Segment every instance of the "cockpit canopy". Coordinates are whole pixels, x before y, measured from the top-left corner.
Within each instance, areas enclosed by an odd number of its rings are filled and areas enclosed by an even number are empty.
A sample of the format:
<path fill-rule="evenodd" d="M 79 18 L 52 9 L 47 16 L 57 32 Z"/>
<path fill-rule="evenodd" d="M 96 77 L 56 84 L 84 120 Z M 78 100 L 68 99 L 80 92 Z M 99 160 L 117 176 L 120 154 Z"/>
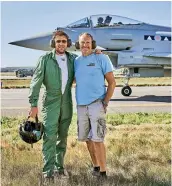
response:
<path fill-rule="evenodd" d="M 90 27 L 90 23 L 88 18 L 86 18 L 88 17 L 84 18 L 71 24 L 67 25 L 67 28 L 86 28 Z"/>
<path fill-rule="evenodd" d="M 101 15 L 93 15 L 89 17 L 84 18 L 71 24 L 67 25 L 68 28 L 85 28 L 92 27 L 96 28 L 101 27 L 113 27 L 125 25 L 139 25 L 143 23 L 144 22 L 142 22 L 128 18 L 114 15 L 103 14 Z"/>

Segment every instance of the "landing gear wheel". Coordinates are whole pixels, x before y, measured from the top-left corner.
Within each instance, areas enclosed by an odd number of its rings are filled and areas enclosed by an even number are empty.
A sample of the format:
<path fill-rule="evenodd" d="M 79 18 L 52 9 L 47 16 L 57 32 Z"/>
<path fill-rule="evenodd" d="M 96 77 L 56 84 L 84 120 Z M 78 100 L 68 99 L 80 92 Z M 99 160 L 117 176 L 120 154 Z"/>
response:
<path fill-rule="evenodd" d="M 132 92 L 132 89 L 128 86 L 126 86 L 122 88 L 121 93 L 123 96 L 130 96 Z"/>

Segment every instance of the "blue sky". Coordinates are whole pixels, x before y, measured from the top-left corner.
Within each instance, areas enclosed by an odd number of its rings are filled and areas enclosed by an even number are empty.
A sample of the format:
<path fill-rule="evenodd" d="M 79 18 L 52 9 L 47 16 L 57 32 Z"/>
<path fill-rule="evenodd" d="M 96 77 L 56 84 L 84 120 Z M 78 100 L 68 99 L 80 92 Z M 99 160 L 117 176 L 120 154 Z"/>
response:
<path fill-rule="evenodd" d="M 1 2 L 1 66 L 4 67 L 17 66 L 15 67 L 24 66 L 35 66 L 39 56 L 45 53 L 45 51 L 34 50 L 16 46 L 10 45 L 7 43 L 14 41 L 30 37 L 39 34 L 54 31 L 57 26 L 64 26 L 68 24 L 90 15 L 101 14 L 109 14 L 122 16 L 131 18 L 136 20 L 158 25 L 171 26 L 171 1 L 142 1 L 144 2 L 138 1 L 108 1 L 110 2 L 98 1 L 93 2 L 91 1 L 84 2 L 80 1 L 72 2 L 73 1 L 65 2 L 56 1 L 50 2 L 42 1 L 35 2 L 29 1 L 31 2 L 18 1 L 20 2 Z"/>

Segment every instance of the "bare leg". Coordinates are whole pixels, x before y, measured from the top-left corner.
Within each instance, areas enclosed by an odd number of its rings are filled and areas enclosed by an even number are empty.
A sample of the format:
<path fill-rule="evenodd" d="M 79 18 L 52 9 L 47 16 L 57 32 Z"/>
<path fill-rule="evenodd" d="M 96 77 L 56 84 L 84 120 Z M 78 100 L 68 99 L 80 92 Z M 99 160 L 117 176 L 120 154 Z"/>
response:
<path fill-rule="evenodd" d="M 100 167 L 100 172 L 102 172 L 106 171 L 106 153 L 105 146 L 103 142 L 92 142 L 94 143 L 96 158 L 97 156 L 97 161 Z"/>
<path fill-rule="evenodd" d="M 90 154 L 91 159 L 94 167 L 98 167 L 99 166 L 95 152 L 95 146 L 94 142 L 90 141 L 86 141 L 87 147 Z"/>

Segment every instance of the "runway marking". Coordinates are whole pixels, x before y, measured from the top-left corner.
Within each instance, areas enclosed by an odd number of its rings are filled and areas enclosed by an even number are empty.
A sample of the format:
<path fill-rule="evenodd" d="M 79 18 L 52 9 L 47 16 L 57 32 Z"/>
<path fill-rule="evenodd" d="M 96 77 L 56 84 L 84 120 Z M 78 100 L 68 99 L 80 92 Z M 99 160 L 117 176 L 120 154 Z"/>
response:
<path fill-rule="evenodd" d="M 133 105 L 127 104 L 115 104 L 114 106 L 110 105 L 109 104 L 109 108 L 116 107 L 158 107 L 156 106 L 164 107 L 169 106 L 167 107 L 172 106 L 172 103 L 160 103 L 158 104 L 131 104 Z M 17 109 L 28 109 L 31 107 L 29 106 L 27 107 L 1 107 L 1 110 L 9 110 L 14 109 L 12 110 Z"/>

